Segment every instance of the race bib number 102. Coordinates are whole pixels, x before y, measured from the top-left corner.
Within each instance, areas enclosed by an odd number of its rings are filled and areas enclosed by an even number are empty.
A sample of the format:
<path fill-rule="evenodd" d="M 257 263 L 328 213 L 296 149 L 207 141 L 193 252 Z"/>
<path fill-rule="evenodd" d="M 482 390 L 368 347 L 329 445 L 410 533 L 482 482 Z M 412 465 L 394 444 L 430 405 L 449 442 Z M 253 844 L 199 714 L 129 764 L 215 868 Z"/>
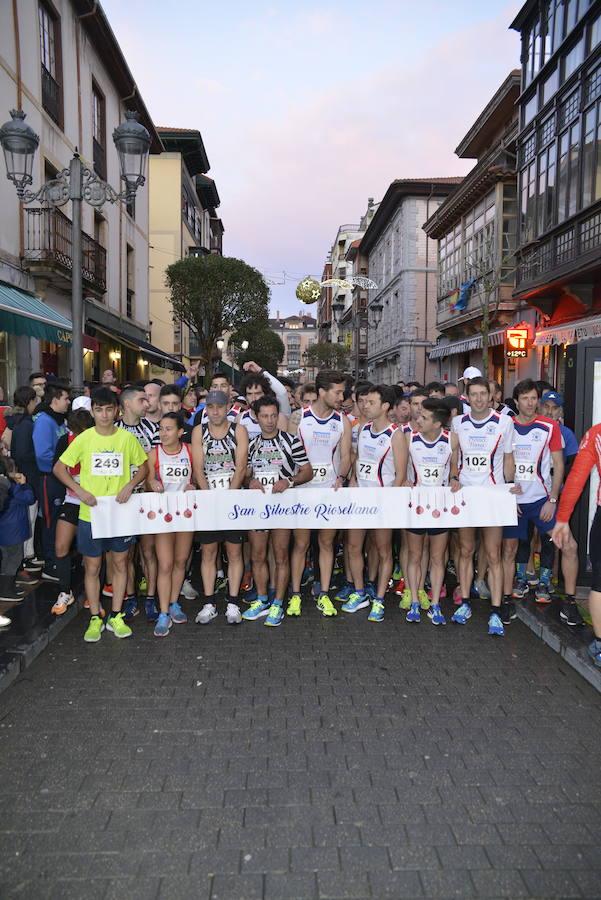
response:
<path fill-rule="evenodd" d="M 465 465 L 468 471 L 479 474 L 487 474 L 490 470 L 490 460 L 488 456 L 484 455 L 477 455 L 467 455 L 464 457 Z"/>

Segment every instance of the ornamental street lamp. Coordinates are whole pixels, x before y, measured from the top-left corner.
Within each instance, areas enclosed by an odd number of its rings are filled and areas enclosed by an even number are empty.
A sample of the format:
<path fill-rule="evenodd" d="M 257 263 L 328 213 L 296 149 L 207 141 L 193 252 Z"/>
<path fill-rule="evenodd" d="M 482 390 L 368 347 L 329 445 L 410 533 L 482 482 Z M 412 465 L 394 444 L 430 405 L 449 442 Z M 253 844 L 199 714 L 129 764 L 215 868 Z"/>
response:
<path fill-rule="evenodd" d="M 220 353 L 222 352 L 226 345 L 226 340 L 223 338 L 219 338 L 216 342 L 216 346 Z M 248 349 L 249 345 L 249 341 L 245 339 L 240 343 L 240 349 L 244 352 Z M 234 380 L 234 373 L 235 369 L 233 359 L 234 358 L 230 355 L 232 362 L 230 366 L 231 370 L 231 380 L 233 386 Z M 229 351 L 229 344 L 228 349 Z"/>
<path fill-rule="evenodd" d="M 113 138 L 120 162 L 121 178 L 125 185 L 121 192 L 117 192 L 94 172 L 83 164 L 76 149 L 69 166 L 35 192 L 31 191 L 33 164 L 40 138 L 25 121 L 26 114 L 21 110 L 10 110 L 11 120 L 0 127 L 0 143 L 4 153 L 7 177 L 14 183 L 19 201 L 25 205 L 38 201 L 55 209 L 72 201 L 72 286 L 71 307 L 72 327 L 71 362 L 72 382 L 75 392 L 83 393 L 83 329 L 81 201 L 97 208 L 102 207 L 105 202 L 131 202 L 135 197 L 137 189 L 145 183 L 145 168 L 151 141 L 150 133 L 138 120 L 137 112 L 125 111 L 126 121 L 113 130 Z"/>

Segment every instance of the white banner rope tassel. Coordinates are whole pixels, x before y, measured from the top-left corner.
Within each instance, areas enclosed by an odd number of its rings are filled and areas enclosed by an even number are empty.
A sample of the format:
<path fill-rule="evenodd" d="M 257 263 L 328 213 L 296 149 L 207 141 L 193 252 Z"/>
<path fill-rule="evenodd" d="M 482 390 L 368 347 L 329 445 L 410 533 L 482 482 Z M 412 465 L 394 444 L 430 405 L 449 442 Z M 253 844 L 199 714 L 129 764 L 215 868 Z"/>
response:
<path fill-rule="evenodd" d="M 509 493 L 510 485 L 501 485 L 494 487 L 467 487 L 453 494 L 448 487 L 391 488 L 289 489 L 279 495 L 253 490 L 190 491 L 179 493 L 143 493 L 133 495 L 127 503 L 119 505 L 113 497 L 101 497 L 91 511 L 92 535 L 97 538 L 184 531 L 210 531 L 288 528 L 306 528 L 310 529 L 441 528 L 503 526 L 517 524 L 516 495 Z"/>

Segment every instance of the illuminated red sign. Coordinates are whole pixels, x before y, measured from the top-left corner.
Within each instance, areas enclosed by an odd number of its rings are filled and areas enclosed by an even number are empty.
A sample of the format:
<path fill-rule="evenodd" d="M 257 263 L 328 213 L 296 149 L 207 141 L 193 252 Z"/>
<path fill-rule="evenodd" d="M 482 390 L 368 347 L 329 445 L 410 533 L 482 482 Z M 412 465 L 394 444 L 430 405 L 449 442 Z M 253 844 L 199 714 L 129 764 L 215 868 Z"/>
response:
<path fill-rule="evenodd" d="M 509 358 L 527 358 L 530 346 L 530 330 L 528 326 L 515 326 L 506 330 L 506 356 Z"/>

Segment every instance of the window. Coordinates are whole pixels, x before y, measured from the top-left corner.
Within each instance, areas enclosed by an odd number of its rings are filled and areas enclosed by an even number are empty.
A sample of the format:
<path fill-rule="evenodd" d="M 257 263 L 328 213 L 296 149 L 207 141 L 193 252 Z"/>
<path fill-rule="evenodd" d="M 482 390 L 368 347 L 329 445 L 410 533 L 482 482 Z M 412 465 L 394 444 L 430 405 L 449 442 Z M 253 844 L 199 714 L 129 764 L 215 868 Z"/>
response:
<path fill-rule="evenodd" d="M 589 35 L 589 53 L 598 45 L 601 40 L 601 14 L 591 23 Z"/>
<path fill-rule="evenodd" d="M 126 280 L 127 284 L 126 305 L 126 316 L 131 319 L 134 318 L 135 308 L 135 252 L 133 247 L 127 244 L 126 261 Z"/>
<path fill-rule="evenodd" d="M 42 106 L 53 121 L 62 128 L 61 46 L 60 37 L 60 20 L 54 9 L 46 2 L 40 2 L 38 6 L 38 15 L 40 50 Z"/>
<path fill-rule="evenodd" d="M 569 77 L 583 61 L 584 57 L 584 37 L 581 37 L 577 43 L 565 56 L 562 61 L 563 77 L 563 81 L 569 78 Z"/>
<path fill-rule="evenodd" d="M 523 126 L 526 126 L 532 119 L 535 115 L 538 110 L 538 96 L 536 91 L 531 98 L 524 104 L 523 111 Z"/>
<path fill-rule="evenodd" d="M 93 152 L 94 170 L 102 179 L 106 179 L 106 132 L 105 97 L 93 81 L 92 88 L 92 122 Z"/>
<path fill-rule="evenodd" d="M 557 67 L 550 76 L 544 81 L 542 89 L 542 104 L 545 105 L 553 96 L 556 92 L 559 86 L 559 77 Z"/>

